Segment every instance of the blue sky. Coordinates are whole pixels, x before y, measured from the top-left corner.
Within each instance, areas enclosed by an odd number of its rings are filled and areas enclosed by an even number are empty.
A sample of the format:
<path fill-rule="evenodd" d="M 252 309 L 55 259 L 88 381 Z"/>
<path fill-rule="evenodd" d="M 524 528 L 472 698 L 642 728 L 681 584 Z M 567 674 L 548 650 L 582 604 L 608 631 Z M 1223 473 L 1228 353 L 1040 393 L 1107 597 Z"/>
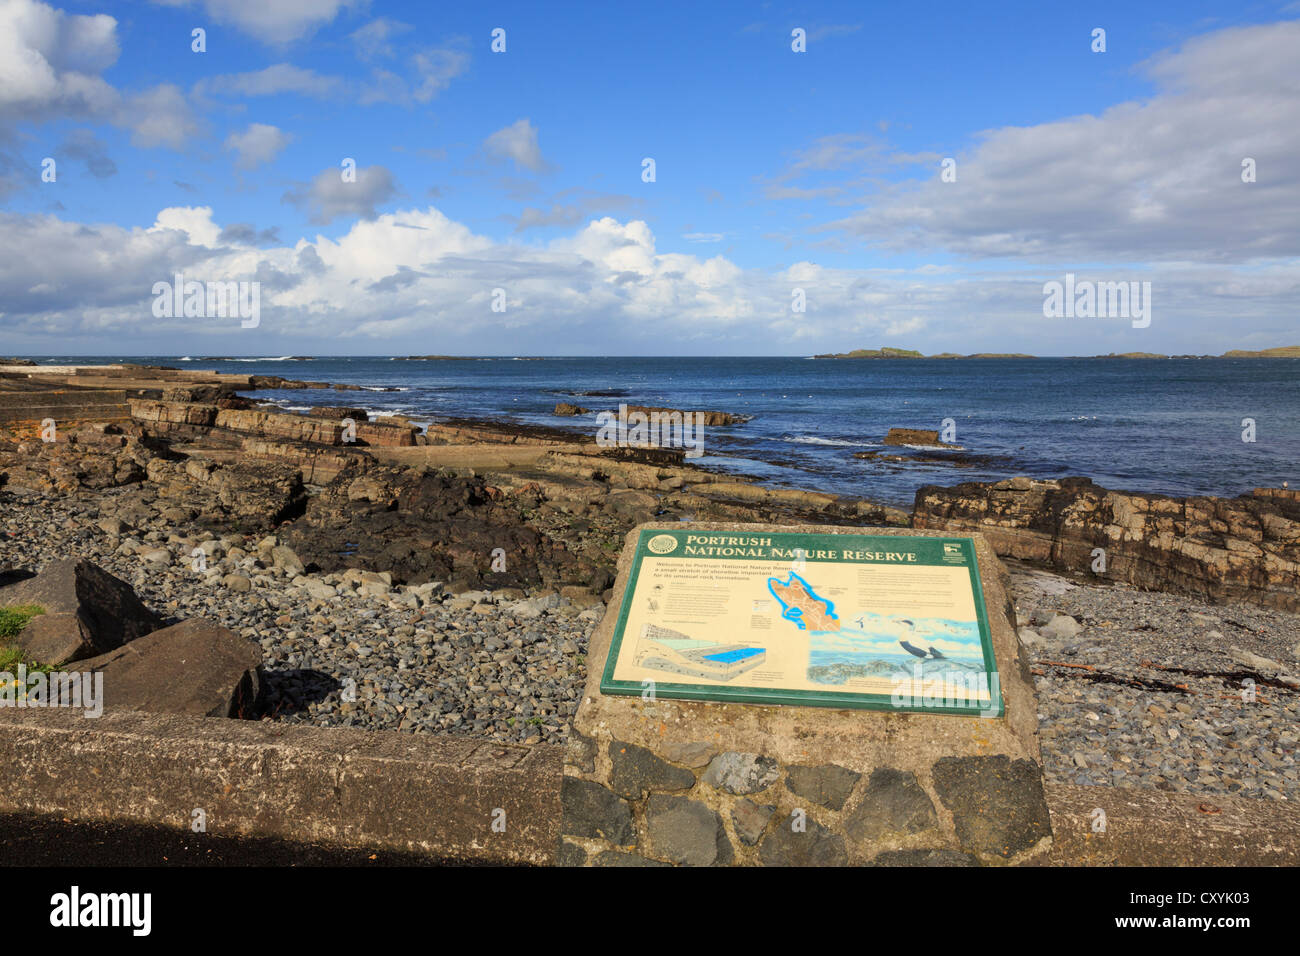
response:
<path fill-rule="evenodd" d="M 12 253 L 0 267 L 0 353 L 274 354 L 798 354 L 887 344 L 936 351 L 1208 352 L 1300 342 L 1295 316 L 1300 297 L 1300 70 L 1300 4 L 1146 3 L 972 5 L 754 4 L 434 5 L 326 0 L 187 0 L 95 4 L 0 0 L 0 224 Z M 1042 316 L 1043 284 L 1071 272 L 1096 281 L 1152 281 L 1153 322 L 1140 329 L 1123 319 L 1055 320 Z M 151 311 L 153 284 L 180 271 L 199 281 L 260 281 L 261 321 L 255 329 L 221 318 L 160 319 Z M 1245 156 L 1259 163 L 1255 183 L 1240 180 Z M 340 181 L 342 159 L 356 160 L 357 182 Z M 943 158 L 956 160 L 956 182 L 939 180 Z M 804 289 L 807 312 L 791 312 L 792 289 Z M 193 28 L 206 30 L 206 53 L 191 50 Z M 791 50 L 793 29 L 806 31 L 806 52 Z M 505 53 L 491 51 L 493 29 L 505 30 Z M 642 181 L 643 158 L 655 159 L 655 182 Z M 44 159 L 55 160 L 56 181 L 40 180 Z M 1096 27 L 1106 30 L 1104 54 L 1091 50 Z M 504 289 L 506 311 L 491 311 L 493 290 Z"/>

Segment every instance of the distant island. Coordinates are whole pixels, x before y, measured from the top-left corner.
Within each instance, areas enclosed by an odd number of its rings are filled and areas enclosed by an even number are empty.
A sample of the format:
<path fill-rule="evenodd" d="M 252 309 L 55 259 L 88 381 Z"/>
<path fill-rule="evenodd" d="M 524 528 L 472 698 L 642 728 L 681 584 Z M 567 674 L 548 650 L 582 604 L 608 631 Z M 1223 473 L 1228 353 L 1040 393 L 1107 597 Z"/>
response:
<path fill-rule="evenodd" d="M 916 350 L 887 347 L 876 349 L 859 349 L 844 353 L 817 354 L 811 357 L 818 359 L 1032 359 L 1040 357 L 1024 353 L 984 353 L 962 354 L 948 352 L 926 355 Z M 1082 356 L 1067 356 L 1073 358 L 1112 359 L 1157 359 L 1252 358 L 1300 358 L 1300 346 L 1287 346 L 1257 350 L 1230 350 L 1218 356 L 1208 355 L 1172 355 L 1144 352 L 1110 353 L 1104 355 Z"/>

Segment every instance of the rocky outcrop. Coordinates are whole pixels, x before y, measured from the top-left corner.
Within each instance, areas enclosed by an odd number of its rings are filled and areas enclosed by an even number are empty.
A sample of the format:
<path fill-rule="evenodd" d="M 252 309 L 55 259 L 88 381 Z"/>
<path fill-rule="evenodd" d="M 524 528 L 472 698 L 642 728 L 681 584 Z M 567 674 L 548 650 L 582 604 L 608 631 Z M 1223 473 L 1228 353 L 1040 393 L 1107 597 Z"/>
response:
<path fill-rule="evenodd" d="M 99 656 L 82 661 L 76 671 L 103 673 L 104 709 L 109 712 L 126 710 L 214 717 L 257 718 L 262 687 L 260 671 L 263 656 L 258 646 L 217 624 L 197 618 L 152 632 Z"/>
<path fill-rule="evenodd" d="M 57 664 L 78 660 L 109 651 L 160 628 L 162 620 L 140 602 L 131 586 L 87 560 L 69 559 L 48 566 L 36 576 L 0 589 L 0 607 L 36 605 L 46 612 L 33 617 L 14 640 L 28 659 L 44 664 Z"/>
<path fill-rule="evenodd" d="M 31 440 L 7 443 L 0 440 L 0 467 L 8 472 L 12 485 L 49 493 L 67 494 L 82 489 L 101 490 L 144 481 L 148 463 L 163 452 L 160 445 L 144 436 L 140 429 L 129 424 L 121 426 L 106 424 L 87 426 L 54 442 Z"/>
<path fill-rule="evenodd" d="M 291 465 L 260 462 L 225 464 L 199 458 L 191 458 L 182 462 L 154 459 L 148 465 L 148 479 L 155 484 L 158 496 L 195 513 L 200 523 L 212 526 L 230 526 L 244 531 L 265 530 L 301 514 L 307 500 L 300 470 Z"/>
<path fill-rule="evenodd" d="M 702 421 L 705 426 L 714 427 L 741 424 L 751 420 L 753 416 L 726 412 L 699 410 L 687 410 L 659 407 L 629 405 L 625 407 L 628 413 L 637 412 L 648 414 L 671 415 L 689 415 L 702 416 Z"/>
<path fill-rule="evenodd" d="M 281 531 L 281 537 L 301 558 L 328 573 L 349 568 L 383 568 L 399 583 L 458 582 L 466 587 L 528 587 L 589 583 L 610 558 L 601 554 L 599 561 L 573 550 L 530 525 L 523 513 L 538 508 L 542 500 L 535 486 L 510 493 L 477 479 L 411 469 L 376 467 L 357 474 L 345 471 L 312 499 L 303 517 Z M 498 548 L 504 556 L 505 571 L 492 571 L 493 554 Z"/>
<path fill-rule="evenodd" d="M 1143 588 L 1180 592 L 1217 602 L 1248 601 L 1290 611 L 1300 611 L 1300 494 L 1280 489 L 1263 489 L 1232 499 L 1208 497 L 1179 498 L 1110 491 L 1082 477 L 1041 482 L 1021 477 L 995 483 L 967 483 L 948 488 L 927 485 L 916 493 L 913 526 L 953 532 L 980 531 L 999 554 L 1127 582 Z"/>
<path fill-rule="evenodd" d="M 899 446 L 907 446 L 911 445 L 927 447 L 952 448 L 957 448 L 957 446 L 939 441 L 939 431 L 907 428 L 890 428 L 883 441 L 884 445 Z"/>
<path fill-rule="evenodd" d="M 557 416 L 574 416 L 588 414 L 590 410 L 572 403 L 561 402 L 556 404 L 553 414 Z"/>

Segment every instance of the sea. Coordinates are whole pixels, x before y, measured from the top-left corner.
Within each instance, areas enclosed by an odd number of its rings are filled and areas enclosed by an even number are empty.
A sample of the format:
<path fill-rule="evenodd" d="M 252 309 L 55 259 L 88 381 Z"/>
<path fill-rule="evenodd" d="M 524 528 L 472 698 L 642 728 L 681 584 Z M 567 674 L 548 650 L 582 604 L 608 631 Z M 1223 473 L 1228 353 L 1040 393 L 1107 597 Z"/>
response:
<path fill-rule="evenodd" d="M 922 485 L 997 480 L 1021 474 L 1041 479 L 1083 475 L 1106 488 L 1174 495 L 1238 496 L 1260 486 L 1300 485 L 1300 360 L 1195 358 L 1143 359 L 1071 358 L 935 360 L 841 360 L 804 358 L 556 357 L 403 361 L 388 357 L 265 357 L 216 360 L 200 356 L 44 356 L 41 364 L 139 363 L 360 385 L 373 391 L 276 390 L 246 394 L 297 411 L 313 405 L 360 405 L 376 416 L 400 414 L 423 423 L 450 417 L 490 418 L 597 433 L 597 416 L 556 417 L 556 402 L 571 402 L 596 412 L 616 409 L 619 403 L 732 412 L 752 416 L 745 424 L 705 429 L 701 468 L 748 476 L 767 484 L 856 496 L 907 509 Z M 961 454 L 936 454 L 943 462 L 896 462 L 855 458 L 855 452 L 899 453 L 881 442 L 891 427 L 943 430 L 947 419 Z"/>

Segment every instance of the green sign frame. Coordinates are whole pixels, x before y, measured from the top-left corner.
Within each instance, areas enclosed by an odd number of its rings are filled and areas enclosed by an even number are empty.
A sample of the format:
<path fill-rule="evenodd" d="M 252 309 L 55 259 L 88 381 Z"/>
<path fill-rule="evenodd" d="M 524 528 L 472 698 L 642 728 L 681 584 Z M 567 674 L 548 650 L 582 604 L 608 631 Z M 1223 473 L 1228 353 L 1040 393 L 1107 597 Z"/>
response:
<path fill-rule="evenodd" d="M 651 682 L 654 697 L 749 704 L 811 706 L 959 716 L 1004 717 L 1004 705 L 973 539 L 965 537 L 759 531 L 740 533 L 686 527 L 679 529 L 644 529 L 640 532 L 600 684 L 600 691 L 606 695 L 646 697 Z M 728 682 L 694 683 L 614 679 L 628 642 L 627 628 L 644 563 L 647 559 L 704 558 L 713 561 L 786 561 L 792 552 L 798 556 L 798 567 L 807 571 L 798 577 L 797 606 L 785 603 L 797 576 L 792 571 L 787 581 L 769 577 L 767 587 L 783 609 L 781 617 L 792 629 L 776 638 L 781 641 L 803 630 L 812 637 L 833 632 L 805 628 L 804 614 L 812 610 L 808 622 L 836 620 L 835 633 L 841 626 L 832 601 L 820 597 L 804 577 L 815 577 L 817 564 L 858 565 L 905 563 L 915 567 L 965 567 L 974 604 L 974 621 L 960 622 L 965 642 L 972 645 L 977 630 L 985 699 L 951 696 L 936 678 L 928 684 L 938 692 L 932 696 L 913 680 L 908 695 L 766 686 Z M 728 635 L 711 635 L 709 642 L 723 651 L 712 655 L 692 649 L 693 659 L 717 668 L 731 667 L 736 655 L 759 654 L 759 648 L 724 643 Z M 902 669 L 910 662 L 919 677 L 929 655 L 933 671 L 950 659 L 931 644 L 927 653 L 905 641 L 897 641 L 907 653 L 921 660 L 891 665 Z M 973 651 L 964 662 L 948 662 L 951 668 L 964 667 L 967 681 L 979 679 Z M 913 620 L 892 615 L 885 623 L 917 626 Z M 657 627 L 655 641 L 662 634 L 686 639 L 684 634 Z M 701 642 L 668 640 L 666 644 L 687 645 Z M 859 631 L 867 639 L 879 641 L 884 637 Z M 743 542 L 728 548 L 726 540 Z"/>

